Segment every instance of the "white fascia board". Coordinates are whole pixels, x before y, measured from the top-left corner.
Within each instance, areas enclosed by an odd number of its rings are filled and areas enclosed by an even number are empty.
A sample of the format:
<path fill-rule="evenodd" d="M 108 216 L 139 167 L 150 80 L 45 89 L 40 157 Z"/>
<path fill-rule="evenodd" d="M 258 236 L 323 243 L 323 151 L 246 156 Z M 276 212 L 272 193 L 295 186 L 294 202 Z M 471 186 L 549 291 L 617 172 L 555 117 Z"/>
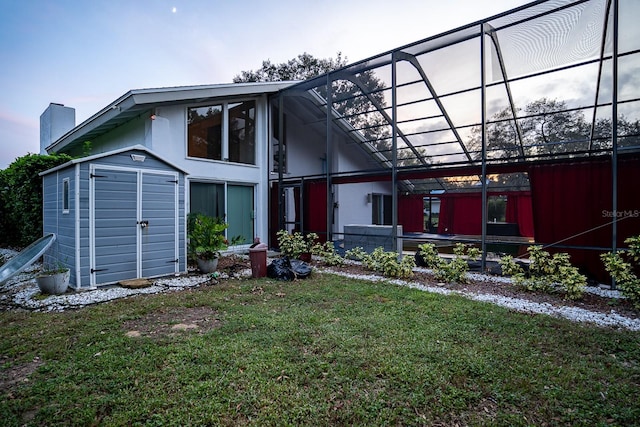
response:
<path fill-rule="evenodd" d="M 136 105 L 142 105 L 184 101 L 185 102 L 209 98 L 220 98 L 236 96 L 261 95 L 268 93 L 274 93 L 287 88 L 296 82 L 268 82 L 266 83 L 239 83 L 199 86 L 179 87 L 152 89 L 143 89 L 130 91 L 133 97 Z"/>

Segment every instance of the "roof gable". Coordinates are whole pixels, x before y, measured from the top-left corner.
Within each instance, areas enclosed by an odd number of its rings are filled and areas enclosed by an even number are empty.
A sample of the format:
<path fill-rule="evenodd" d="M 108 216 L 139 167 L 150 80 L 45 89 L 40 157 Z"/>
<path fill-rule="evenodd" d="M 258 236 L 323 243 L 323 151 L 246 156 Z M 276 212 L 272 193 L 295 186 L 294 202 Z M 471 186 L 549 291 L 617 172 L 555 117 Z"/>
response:
<path fill-rule="evenodd" d="M 97 137 L 126 122 L 145 111 L 161 106 L 176 104 L 199 103 L 209 100 L 218 100 L 222 98 L 258 96 L 273 93 L 290 86 L 296 82 L 262 82 L 260 83 L 235 83 L 208 85 L 142 89 L 131 90 L 62 136 L 51 145 L 46 147 L 47 151 L 59 152 L 65 148 L 80 142 Z"/>

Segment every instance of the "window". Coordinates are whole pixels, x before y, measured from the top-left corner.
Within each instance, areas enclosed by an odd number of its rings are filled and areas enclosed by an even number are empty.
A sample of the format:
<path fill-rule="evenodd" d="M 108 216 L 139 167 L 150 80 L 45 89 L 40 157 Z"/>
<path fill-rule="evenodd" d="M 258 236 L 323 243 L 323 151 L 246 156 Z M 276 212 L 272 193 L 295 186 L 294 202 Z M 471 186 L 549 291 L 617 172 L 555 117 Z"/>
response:
<path fill-rule="evenodd" d="M 255 164 L 255 118 L 256 110 L 254 101 L 250 101 L 229 105 L 229 161 L 234 162 L 248 164 Z"/>
<path fill-rule="evenodd" d="M 188 139 L 187 156 L 213 160 L 223 160 L 238 163 L 255 164 L 256 148 L 256 112 L 255 101 L 246 101 L 237 103 L 214 105 L 188 109 L 187 116 Z"/>
<path fill-rule="evenodd" d="M 190 212 L 195 213 L 199 213 L 215 217 L 225 218 L 225 205 L 224 184 L 220 184 L 196 182 L 191 182 L 190 187 Z"/>
<path fill-rule="evenodd" d="M 506 222 L 506 214 L 507 196 L 499 196 L 489 196 L 487 200 L 487 222 Z"/>
<path fill-rule="evenodd" d="M 437 233 L 438 226 L 439 222 L 440 206 L 440 198 L 432 196 L 428 196 L 423 198 L 424 226 L 424 231 L 428 233 Z"/>
<path fill-rule="evenodd" d="M 223 109 L 222 105 L 215 105 L 213 106 L 194 108 L 189 108 L 187 121 L 188 125 L 188 156 L 216 160 L 222 160 L 222 129 Z"/>
<path fill-rule="evenodd" d="M 69 213 L 70 195 L 70 183 L 69 178 L 64 178 L 63 180 L 62 197 L 62 207 L 63 213 Z"/>
<path fill-rule="evenodd" d="M 190 182 L 190 213 L 200 213 L 210 216 L 222 218 L 229 225 L 226 234 L 229 241 L 237 237 L 236 244 L 247 244 L 253 242 L 254 232 L 254 186 L 235 185 L 218 183 Z"/>
<path fill-rule="evenodd" d="M 283 133 L 281 141 L 279 136 L 280 130 L 280 120 L 279 109 L 275 107 L 272 107 L 271 113 L 272 143 L 272 155 L 273 165 L 272 172 L 279 172 L 279 168 L 280 156 L 279 152 L 280 148 L 280 142 L 282 142 L 283 151 L 282 156 L 282 172 L 287 173 L 286 144 L 286 115 L 283 115 Z"/>
<path fill-rule="evenodd" d="M 374 194 L 372 196 L 372 225 L 392 225 L 392 198 L 390 195 Z"/>

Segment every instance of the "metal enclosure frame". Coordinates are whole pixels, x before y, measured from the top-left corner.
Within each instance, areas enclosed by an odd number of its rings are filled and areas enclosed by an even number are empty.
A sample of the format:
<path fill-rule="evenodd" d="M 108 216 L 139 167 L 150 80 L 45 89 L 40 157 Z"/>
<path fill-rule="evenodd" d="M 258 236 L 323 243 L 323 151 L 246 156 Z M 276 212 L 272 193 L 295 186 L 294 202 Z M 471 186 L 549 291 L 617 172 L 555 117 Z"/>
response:
<path fill-rule="evenodd" d="M 487 242 L 487 192 L 530 188 L 528 172 L 535 165 L 567 164 L 603 158 L 611 163 L 611 251 L 618 248 L 618 156 L 636 156 L 640 149 L 640 89 L 631 83 L 640 65 L 640 31 L 630 17 L 640 15 L 640 4 L 631 0 L 545 0 L 534 2 L 472 24 L 404 46 L 282 90 L 271 98 L 272 105 L 278 106 L 280 136 L 285 132 L 284 115 L 307 111 L 304 122 L 305 130 L 321 135 L 325 144 L 327 168 L 325 172 L 292 176 L 280 168 L 276 177 L 280 190 L 288 180 L 322 179 L 326 181 L 326 239 L 333 240 L 334 187 L 342 182 L 391 181 L 393 204 L 393 230 L 398 228 L 398 194 L 429 194 L 434 191 L 480 191 L 482 201 L 482 227 L 479 243 L 483 250 L 483 270 L 485 266 Z M 334 155 L 337 134 L 344 134 L 379 166 L 373 169 L 337 170 Z M 285 152 L 280 138 L 279 165 L 283 164 Z M 281 226 L 283 195 L 281 190 L 279 201 Z M 560 242 L 539 242 L 560 247 Z M 324 131 L 319 120 L 324 115 Z"/>

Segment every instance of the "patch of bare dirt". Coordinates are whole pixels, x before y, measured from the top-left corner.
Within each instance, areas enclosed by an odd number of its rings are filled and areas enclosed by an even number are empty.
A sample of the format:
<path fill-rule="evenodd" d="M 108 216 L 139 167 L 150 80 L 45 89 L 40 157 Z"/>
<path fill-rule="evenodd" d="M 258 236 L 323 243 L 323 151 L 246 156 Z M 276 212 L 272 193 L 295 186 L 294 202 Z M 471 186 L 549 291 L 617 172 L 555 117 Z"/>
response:
<path fill-rule="evenodd" d="M 152 337 L 161 338 L 186 333 L 195 333 L 202 334 L 220 327 L 222 323 L 220 317 L 216 311 L 209 307 L 191 307 L 189 308 L 175 308 L 157 311 L 149 314 L 139 319 L 129 320 L 123 323 L 122 327 L 126 335 L 132 338 L 141 337 Z"/>
<path fill-rule="evenodd" d="M 218 266 L 217 270 L 226 273 L 231 277 L 247 269 L 251 269 L 250 260 L 244 257 L 229 255 L 231 256 L 224 256 L 219 258 Z"/>
<path fill-rule="evenodd" d="M 9 365 L 9 367 L 0 370 L 0 394 L 9 391 L 9 398 L 11 398 L 11 394 L 10 390 L 15 386 L 21 383 L 28 382 L 29 380 L 29 376 L 35 372 L 38 368 L 44 364 L 39 357 L 35 357 L 32 361 L 25 363 L 20 363 L 12 364 L 10 360 L 5 355 L 0 359 L 3 365 Z"/>

